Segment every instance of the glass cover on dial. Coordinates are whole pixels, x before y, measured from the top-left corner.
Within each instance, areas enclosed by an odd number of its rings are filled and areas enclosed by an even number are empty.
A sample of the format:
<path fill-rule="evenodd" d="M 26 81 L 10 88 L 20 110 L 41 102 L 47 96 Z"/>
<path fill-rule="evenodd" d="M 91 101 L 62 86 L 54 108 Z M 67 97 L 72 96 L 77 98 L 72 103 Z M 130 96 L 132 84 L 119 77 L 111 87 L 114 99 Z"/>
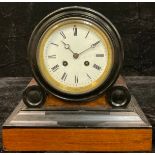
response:
<path fill-rule="evenodd" d="M 112 68 L 113 60 L 113 48 L 110 40 L 106 32 L 97 25 L 88 21 L 82 20 L 69 19 L 64 21 L 61 21 L 49 27 L 42 36 L 39 43 L 38 47 L 37 56 L 37 62 L 41 73 L 46 82 L 53 87 L 59 91 L 71 94 L 82 94 L 87 93 L 95 89 L 105 82 Z"/>

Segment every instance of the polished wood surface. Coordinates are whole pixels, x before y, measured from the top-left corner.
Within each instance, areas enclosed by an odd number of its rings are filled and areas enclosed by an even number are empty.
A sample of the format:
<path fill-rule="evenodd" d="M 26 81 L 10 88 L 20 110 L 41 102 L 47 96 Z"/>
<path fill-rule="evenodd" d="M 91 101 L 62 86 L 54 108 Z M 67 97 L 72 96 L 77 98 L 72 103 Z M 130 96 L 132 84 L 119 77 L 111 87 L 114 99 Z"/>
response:
<path fill-rule="evenodd" d="M 56 151 L 61 152 L 65 151 L 92 152 L 111 152 L 142 151 L 151 151 L 151 147 L 152 131 L 151 129 L 62 129 L 58 129 L 38 128 L 40 129 L 32 128 L 16 128 L 8 129 L 7 128 L 3 130 L 3 146 L 6 151 Z"/>
<path fill-rule="evenodd" d="M 102 108 L 107 109 L 112 107 L 107 103 L 106 96 L 104 95 L 101 96 L 95 100 L 87 102 L 68 102 L 55 97 L 51 95 L 48 95 L 44 106 L 46 107 L 50 107 L 54 109 L 54 108 L 57 109 L 69 109 L 67 110 L 76 109 L 104 109 Z"/>

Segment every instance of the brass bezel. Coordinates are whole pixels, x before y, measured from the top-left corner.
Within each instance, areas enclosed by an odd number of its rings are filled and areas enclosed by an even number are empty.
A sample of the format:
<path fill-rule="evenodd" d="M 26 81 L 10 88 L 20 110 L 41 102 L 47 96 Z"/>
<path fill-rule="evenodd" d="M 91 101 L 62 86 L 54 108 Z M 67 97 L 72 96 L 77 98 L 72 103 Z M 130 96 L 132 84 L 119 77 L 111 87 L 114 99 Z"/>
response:
<path fill-rule="evenodd" d="M 92 91 L 104 83 L 108 77 L 108 76 L 110 73 L 113 65 L 114 57 L 113 55 L 114 51 L 112 43 L 108 35 L 105 30 L 95 23 L 89 20 L 84 19 L 80 18 L 66 18 L 64 19 L 59 21 L 55 23 L 48 27 L 48 29 L 44 32 L 39 41 L 39 44 L 38 44 L 36 57 L 38 66 L 41 73 L 45 81 L 50 85 L 56 89 L 64 93 L 73 94 L 83 94 Z M 66 24 L 74 24 L 72 23 L 85 24 L 90 27 L 98 33 L 97 35 L 100 35 L 105 46 L 106 46 L 108 53 L 108 62 L 106 67 L 104 71 L 100 77 L 95 81 L 88 85 L 84 87 L 73 87 L 67 86 L 57 81 L 53 78 L 50 75 L 48 71 L 45 66 L 43 54 L 44 50 L 44 46 L 47 40 L 52 33 L 57 29 Z"/>

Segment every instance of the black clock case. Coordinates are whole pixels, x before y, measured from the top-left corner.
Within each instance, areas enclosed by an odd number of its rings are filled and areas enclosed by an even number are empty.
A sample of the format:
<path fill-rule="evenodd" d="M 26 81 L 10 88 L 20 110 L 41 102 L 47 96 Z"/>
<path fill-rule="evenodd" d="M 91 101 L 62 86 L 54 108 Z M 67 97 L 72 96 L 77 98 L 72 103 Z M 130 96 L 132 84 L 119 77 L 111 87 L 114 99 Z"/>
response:
<path fill-rule="evenodd" d="M 62 99 L 69 101 L 89 101 L 95 99 L 106 91 L 114 84 L 118 77 L 123 61 L 124 55 L 123 46 L 120 35 L 119 34 L 117 30 L 111 22 L 104 16 L 98 12 L 95 11 L 89 8 L 82 7 L 78 6 L 72 6 L 74 7 L 70 7 L 62 8 L 53 12 L 40 21 L 38 25 L 35 28 L 33 32 L 29 41 L 28 50 L 28 55 L 31 67 L 34 77 L 37 82 L 46 92 L 51 94 Z M 114 62 L 113 67 L 108 77 L 105 82 L 96 89 L 90 92 L 83 94 L 78 95 L 63 93 L 52 87 L 45 81 L 40 72 L 37 63 L 36 55 L 37 49 L 38 44 L 41 37 L 48 27 L 56 22 L 65 18 L 73 18 L 71 17 L 76 18 L 83 18 L 83 19 L 91 21 L 97 24 L 102 28 L 105 30 L 112 42 L 114 50 Z"/>

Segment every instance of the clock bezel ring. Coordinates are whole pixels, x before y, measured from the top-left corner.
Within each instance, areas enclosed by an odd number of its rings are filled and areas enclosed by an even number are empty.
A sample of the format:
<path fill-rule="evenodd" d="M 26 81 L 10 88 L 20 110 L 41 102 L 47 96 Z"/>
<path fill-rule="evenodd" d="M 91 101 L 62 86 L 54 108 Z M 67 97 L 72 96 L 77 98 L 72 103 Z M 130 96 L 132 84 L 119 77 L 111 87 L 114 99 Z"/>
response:
<path fill-rule="evenodd" d="M 43 88 L 49 93 L 62 99 L 69 101 L 89 101 L 94 99 L 105 92 L 110 86 L 112 86 L 118 77 L 122 64 L 124 55 L 123 54 L 123 47 L 121 39 L 119 34 L 115 27 L 113 25 L 106 17 L 99 13 L 91 9 L 83 7 L 75 6 L 73 7 L 68 7 L 61 9 L 58 10 L 52 13 L 47 16 L 37 25 L 32 34 L 29 42 L 28 49 L 28 54 L 31 66 L 32 71 L 35 79 L 39 85 Z M 96 23 L 100 26 L 106 31 L 112 42 L 114 49 L 114 65 L 106 81 L 97 88 L 96 89 L 84 94 L 77 94 L 79 95 L 73 94 L 69 94 L 61 92 L 56 89 L 52 87 L 45 81 L 40 72 L 37 63 L 36 57 L 36 53 L 39 41 L 42 35 L 46 30 L 49 26 L 60 20 L 64 19 L 65 18 L 82 18 L 88 20 L 90 20 Z"/>

